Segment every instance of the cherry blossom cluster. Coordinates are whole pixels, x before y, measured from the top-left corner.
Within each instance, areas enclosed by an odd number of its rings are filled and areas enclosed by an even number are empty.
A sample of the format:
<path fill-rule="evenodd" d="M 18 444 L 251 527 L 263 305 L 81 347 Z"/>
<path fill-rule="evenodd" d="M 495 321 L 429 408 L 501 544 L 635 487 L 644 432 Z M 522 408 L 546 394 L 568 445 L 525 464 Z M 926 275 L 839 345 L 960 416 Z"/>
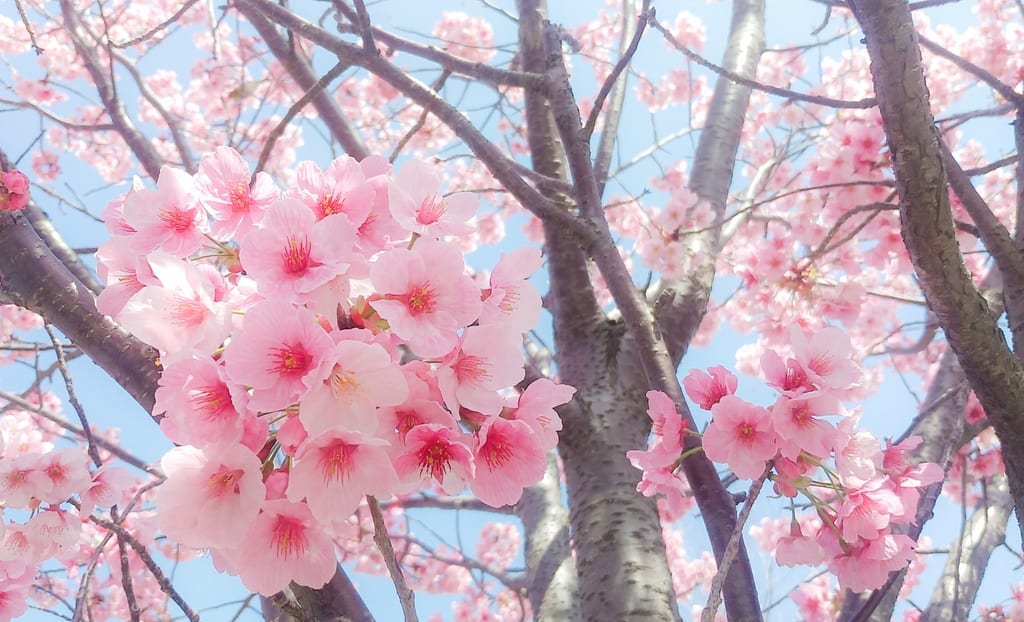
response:
<path fill-rule="evenodd" d="M 0 212 L 9 211 L 11 212 L 23 210 L 27 204 L 29 195 L 29 182 L 27 177 L 21 171 L 15 170 L 0 173 Z"/>
<path fill-rule="evenodd" d="M 176 543 L 210 550 L 219 569 L 240 576 L 246 587 L 269 596 L 293 581 L 316 588 L 328 582 L 336 567 L 333 537 L 367 495 L 385 498 L 425 490 L 457 494 L 468 485 L 483 502 L 495 507 L 518 502 L 524 487 L 541 479 L 561 425 L 553 407 L 569 401 L 575 389 L 541 378 L 518 392 L 509 390 L 524 380 L 520 335 L 539 320 L 540 296 L 526 280 L 543 262 L 539 250 L 526 248 L 503 255 L 485 283 L 472 277 L 451 238 L 471 234 L 476 201 L 469 193 L 442 194 L 440 179 L 429 164 L 412 160 L 394 174 L 383 158 L 338 158 L 325 171 L 312 162 L 302 162 L 283 191 L 264 173 L 253 174 L 238 152 L 223 146 L 202 160 L 195 175 L 163 167 L 154 190 L 137 186 L 105 213 L 112 237 L 97 253 L 106 287 L 98 307 L 159 351 L 163 370 L 154 410 L 166 435 L 178 445 L 160 461 L 167 480 L 155 494 L 160 529 Z"/>
<path fill-rule="evenodd" d="M 76 567 L 82 542 L 96 542 L 96 531 L 82 521 L 95 510 L 123 503 L 136 480 L 123 468 L 107 465 L 91 469 L 86 451 L 82 447 L 60 448 L 54 444 L 60 434 L 56 426 L 44 426 L 35 421 L 33 413 L 11 404 L 5 404 L 4 416 L 0 418 L 0 499 L 3 509 L 3 519 L 0 523 L 0 620 L 11 620 L 25 612 L 29 598 L 39 599 L 39 593 L 32 588 L 38 580 L 37 568 L 51 558 L 68 568 Z M 56 414 L 60 413 L 60 400 L 55 394 L 34 392 L 26 396 L 25 403 Z"/>
<path fill-rule="evenodd" d="M 815 520 L 796 520 L 795 508 L 788 535 L 779 539 L 773 553 L 781 565 L 827 565 L 844 588 L 859 591 L 881 587 L 890 572 L 904 567 L 912 559 L 914 541 L 902 532 L 913 523 L 922 487 L 943 480 L 942 468 L 933 463 L 909 464 L 907 453 L 921 442 L 916 436 L 884 447 L 871 434 L 857 427 L 859 416 L 846 410 L 840 402 L 861 377 L 846 333 L 837 327 L 825 327 L 808 336 L 796 326 L 791 333 L 792 356 L 785 359 L 774 350 L 765 350 L 760 366 L 766 382 L 780 393 L 774 403 L 766 408 L 737 397 L 738 378 L 723 367 L 691 371 L 682 382 L 689 398 L 712 416 L 700 439 L 703 451 L 710 460 L 726 465 L 738 478 L 755 479 L 767 473 L 777 494 L 793 499 L 803 497 L 813 513 L 808 515 Z M 644 472 L 637 490 L 647 496 L 663 494 L 671 507 L 685 509 L 688 484 L 679 472 L 686 426 L 669 397 L 659 392 L 648 393 L 653 430 L 653 439 L 646 451 L 632 451 L 627 454 L 632 464 Z"/>

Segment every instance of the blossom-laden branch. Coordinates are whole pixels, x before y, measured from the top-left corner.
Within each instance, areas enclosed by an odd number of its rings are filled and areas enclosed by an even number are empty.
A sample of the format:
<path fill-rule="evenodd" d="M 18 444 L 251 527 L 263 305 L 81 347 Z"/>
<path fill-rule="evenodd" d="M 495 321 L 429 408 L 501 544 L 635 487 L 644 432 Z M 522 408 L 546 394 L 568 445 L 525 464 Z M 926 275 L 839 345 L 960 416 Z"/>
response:
<path fill-rule="evenodd" d="M 61 0 L 61 8 L 65 27 L 74 45 L 79 58 L 83 63 L 95 85 L 101 101 L 115 128 L 132 151 L 141 167 L 151 179 L 157 179 L 163 160 L 148 140 L 131 121 L 117 93 L 113 80 L 97 54 L 95 44 L 86 40 L 87 36 L 76 7 L 68 0 Z"/>
<path fill-rule="evenodd" d="M 333 137 L 339 142 L 346 153 L 358 160 L 362 160 L 369 156 L 370 152 L 359 135 L 345 117 L 338 103 L 324 87 L 327 83 L 321 84 L 322 78 L 317 78 L 309 62 L 300 56 L 295 49 L 291 47 L 272 22 L 257 11 L 248 11 L 241 7 L 243 13 L 260 34 L 263 41 L 299 87 L 305 91 L 307 96 L 312 95 L 312 104 L 319 117 L 323 121 Z"/>
<path fill-rule="evenodd" d="M 764 92 L 791 100 L 802 101 L 823 106 L 828 108 L 845 109 L 863 109 L 875 107 L 876 102 L 875 98 L 866 98 L 855 101 L 837 99 L 824 96 L 810 95 L 761 83 L 749 77 L 726 66 L 717 65 L 690 50 L 676 39 L 669 29 L 662 24 L 656 19 L 651 19 L 651 25 L 662 34 L 671 45 L 689 59 L 710 70 L 729 81 L 747 88 Z"/>
<path fill-rule="evenodd" d="M 916 31 L 907 5 L 873 0 L 859 0 L 851 5 L 865 32 L 873 79 L 899 191 L 903 238 L 926 297 L 1000 439 L 1012 495 L 1018 510 L 1024 506 L 1024 413 L 1019 406 L 1024 400 L 1024 370 L 1009 348 L 986 303 L 967 272 L 956 241 L 944 169 L 926 87 Z"/>

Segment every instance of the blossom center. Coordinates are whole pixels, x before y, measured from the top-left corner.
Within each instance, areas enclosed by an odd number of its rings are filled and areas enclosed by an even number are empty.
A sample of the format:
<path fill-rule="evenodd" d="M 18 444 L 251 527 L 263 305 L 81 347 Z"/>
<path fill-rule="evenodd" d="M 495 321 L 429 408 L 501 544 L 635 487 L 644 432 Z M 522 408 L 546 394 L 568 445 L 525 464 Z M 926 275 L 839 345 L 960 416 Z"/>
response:
<path fill-rule="evenodd" d="M 444 200 L 435 195 L 426 199 L 422 202 L 418 211 L 416 219 L 419 224 L 427 225 L 436 223 L 443 215 L 446 210 L 446 204 Z"/>
<path fill-rule="evenodd" d="M 320 198 L 317 204 L 317 208 L 322 218 L 342 212 L 344 201 L 336 197 L 331 193 L 325 193 Z"/>
<path fill-rule="evenodd" d="M 301 347 L 297 346 L 286 346 L 278 348 L 271 352 L 271 356 L 273 363 L 271 371 L 282 374 L 300 374 L 306 372 L 311 362 L 311 357 Z"/>
<path fill-rule="evenodd" d="M 248 186 L 239 180 L 229 191 L 229 195 L 232 211 L 238 213 L 245 213 L 251 210 L 253 202 Z"/>
<path fill-rule="evenodd" d="M 296 275 L 300 275 L 316 265 L 312 260 L 311 255 L 311 244 L 308 238 L 299 239 L 292 236 L 287 236 L 285 249 L 282 254 L 283 269 L 287 274 Z"/>
<path fill-rule="evenodd" d="M 410 311 L 414 315 L 433 312 L 436 303 L 436 294 L 428 285 L 423 284 L 413 288 L 407 295 L 406 303 Z"/>
<path fill-rule="evenodd" d="M 223 468 L 209 477 L 208 486 L 213 497 L 222 497 L 230 494 L 235 495 L 240 494 L 240 481 L 244 475 L 244 471 L 240 469 L 229 469 Z"/>
<path fill-rule="evenodd" d="M 183 210 L 176 206 L 159 211 L 159 219 L 170 229 L 178 233 L 190 230 L 194 225 L 194 210 Z"/>
<path fill-rule="evenodd" d="M 279 515 L 275 520 L 272 530 L 272 545 L 279 558 L 287 559 L 300 557 L 305 553 L 308 543 L 305 532 L 305 526 L 300 522 L 290 517 Z"/>
<path fill-rule="evenodd" d="M 337 441 L 321 449 L 319 464 L 325 486 L 334 481 L 343 480 L 351 470 L 353 465 L 353 455 L 355 447 L 341 441 Z"/>
<path fill-rule="evenodd" d="M 446 444 L 437 443 L 433 443 L 422 448 L 417 455 L 422 472 L 429 472 L 434 479 L 439 482 L 443 480 L 444 476 L 449 469 L 449 463 L 452 457 L 450 450 Z"/>

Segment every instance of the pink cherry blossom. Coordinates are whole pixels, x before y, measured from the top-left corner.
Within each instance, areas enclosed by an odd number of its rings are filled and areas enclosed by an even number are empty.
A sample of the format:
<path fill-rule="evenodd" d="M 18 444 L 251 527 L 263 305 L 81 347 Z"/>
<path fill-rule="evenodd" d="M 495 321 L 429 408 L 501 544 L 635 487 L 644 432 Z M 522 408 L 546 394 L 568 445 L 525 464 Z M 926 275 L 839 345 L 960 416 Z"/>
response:
<path fill-rule="evenodd" d="M 98 276 L 106 285 L 96 299 L 97 308 L 100 312 L 113 317 L 118 315 L 130 298 L 148 285 L 158 285 L 159 281 L 153 273 L 146 255 L 141 255 L 122 239 L 116 236 L 99 247 L 96 254 Z"/>
<path fill-rule="evenodd" d="M 341 212 L 346 215 L 350 223 L 358 229 L 364 224 L 372 209 L 376 192 L 371 184 L 367 183 L 363 168 L 352 157 L 344 156 L 332 161 L 327 171 L 323 171 L 313 162 L 308 161 L 300 162 L 297 168 L 296 185 L 293 195 L 300 199 L 312 209 L 318 220 Z"/>
<path fill-rule="evenodd" d="M 522 248 L 511 252 L 502 254 L 490 277 L 490 289 L 485 295 L 479 319 L 481 325 L 499 323 L 509 331 L 520 332 L 526 331 L 536 326 L 540 319 L 541 301 L 539 293 L 525 280 L 541 267 L 543 259 L 538 248 Z"/>
<path fill-rule="evenodd" d="M 25 523 L 25 536 L 34 542 L 38 557 L 45 558 L 60 555 L 71 551 L 77 544 L 82 531 L 82 521 L 78 515 L 56 506 L 52 505 L 45 510 L 35 514 Z"/>
<path fill-rule="evenodd" d="M 139 338 L 160 350 L 163 360 L 169 363 L 188 352 L 211 353 L 220 345 L 229 332 L 229 308 L 225 303 L 215 301 L 215 287 L 198 268 L 167 253 L 155 252 L 148 255 L 149 266 L 160 285 L 148 285 L 130 298 L 117 316 L 117 320 Z"/>
<path fill-rule="evenodd" d="M 486 326 L 474 326 L 467 328 L 460 339 L 458 348 L 444 358 L 437 371 L 439 387 L 447 405 L 452 412 L 458 412 L 460 406 L 485 414 L 498 414 L 502 407 L 504 400 L 496 391 L 516 384 L 525 376 L 522 360 L 507 354 L 515 351 L 521 342 L 521 333 L 508 331 L 504 326 Z"/>
<path fill-rule="evenodd" d="M 554 407 L 569 403 L 577 389 L 568 385 L 558 384 L 548 378 L 540 378 L 530 383 L 519 395 L 510 414 L 513 418 L 525 421 L 531 427 L 541 440 L 542 446 L 546 449 L 553 449 L 558 443 L 558 431 L 562 429 L 562 422 Z"/>
<path fill-rule="evenodd" d="M 784 362 L 778 353 L 773 350 L 765 350 L 760 361 L 762 370 L 769 385 L 778 389 L 787 395 L 800 393 L 814 389 L 809 380 L 807 374 L 797 360 L 791 358 Z"/>
<path fill-rule="evenodd" d="M 476 468 L 471 487 L 475 495 L 483 502 L 493 507 L 516 504 L 521 497 L 524 488 L 538 481 L 543 477 L 547 464 L 546 454 L 529 425 L 522 421 L 505 419 L 500 417 L 489 417 L 477 432 L 474 453 Z"/>
<path fill-rule="evenodd" d="M 84 490 L 88 487 L 91 479 L 88 469 L 88 457 L 83 447 L 59 449 L 42 456 L 38 463 L 39 468 L 51 482 L 45 494 L 36 496 L 42 501 L 54 504 L 65 501 L 74 494 Z"/>
<path fill-rule="evenodd" d="M 336 569 L 335 547 L 332 541 L 318 526 L 309 508 L 304 504 L 278 499 L 264 502 L 261 510 L 246 530 L 238 547 L 229 551 L 221 551 L 230 570 L 239 576 L 246 588 L 269 597 L 282 590 L 292 581 L 311 588 L 320 588 L 330 580 Z"/>
<path fill-rule="evenodd" d="M 29 193 L 29 182 L 27 177 L 21 171 L 15 170 L 12 170 L 0 173 L 0 212 L 8 211 L 12 212 L 22 210 L 27 205 Z"/>
<path fill-rule="evenodd" d="M 311 434 L 316 434 L 340 424 L 350 430 L 373 434 L 378 430 L 377 409 L 401 404 L 407 399 L 408 391 L 405 377 L 388 352 L 380 344 L 371 344 L 352 339 L 344 339 L 337 342 L 327 356 L 330 371 L 322 382 L 313 386 L 300 405 L 299 415 L 306 430 Z"/>
<path fill-rule="evenodd" d="M 457 345 L 456 330 L 468 325 L 478 317 L 481 307 L 479 290 L 464 272 L 465 268 L 461 254 L 453 247 L 438 241 L 422 239 L 410 250 L 399 248 L 383 253 L 371 267 L 371 283 L 383 298 L 370 301 L 371 305 L 389 324 L 394 334 L 407 341 L 414 352 L 425 357 L 437 357 L 445 355 Z"/>
<path fill-rule="evenodd" d="M 791 332 L 794 356 L 806 373 L 809 381 L 816 386 L 823 389 L 840 390 L 848 388 L 857 382 L 861 374 L 859 367 L 852 360 L 852 349 L 847 335 L 840 328 L 828 326 L 819 330 L 809 337 L 798 327 L 794 326 Z"/>
<path fill-rule="evenodd" d="M 477 201 L 470 193 L 457 193 L 445 196 L 441 193 L 440 180 L 435 167 L 418 160 L 411 160 L 399 169 L 389 187 L 389 204 L 391 212 L 397 222 L 407 231 L 428 238 L 438 238 L 445 235 L 465 235 L 473 230 L 466 222 L 476 213 Z"/>
<path fill-rule="evenodd" d="M 80 493 L 80 513 L 84 516 L 88 516 L 98 507 L 108 508 L 114 505 L 121 505 L 126 499 L 129 490 L 135 483 L 135 478 L 127 471 L 119 467 L 104 464 L 92 474 L 92 481 L 88 488 Z"/>
<path fill-rule="evenodd" d="M 838 508 L 837 523 L 841 530 L 844 539 L 849 542 L 853 542 L 860 538 L 871 540 L 877 538 L 880 531 L 888 527 L 895 517 L 901 517 L 905 510 L 900 498 L 887 486 L 885 478 L 879 477 L 867 482 L 857 488 L 847 491 L 846 497 Z"/>
<path fill-rule="evenodd" d="M 296 402 L 312 388 L 322 382 L 328 372 L 329 355 L 333 347 L 332 340 L 308 310 L 281 301 L 267 300 L 257 304 L 247 311 L 240 331 L 233 337 L 224 354 L 227 375 L 231 381 L 254 388 L 248 407 L 261 411 L 277 410 Z"/>
<path fill-rule="evenodd" d="M 727 395 L 712 407 L 712 419 L 704 433 L 702 442 L 705 454 L 713 461 L 727 464 L 732 471 L 740 478 L 751 479 L 759 477 L 765 469 L 765 462 L 775 456 L 776 452 L 775 436 L 772 430 L 770 414 L 767 410 L 732 395 Z"/>
<path fill-rule="evenodd" d="M 837 399 L 831 394 L 816 392 L 811 392 L 792 397 L 781 396 L 772 408 L 772 425 L 777 437 L 777 445 L 782 456 L 794 461 L 803 451 L 819 459 L 827 457 L 832 450 L 837 436 L 836 428 L 828 422 L 817 417 L 839 414 L 840 407 Z"/>
<path fill-rule="evenodd" d="M 735 375 L 722 366 L 714 366 L 709 369 L 710 374 L 696 369 L 690 371 L 683 380 L 683 386 L 688 396 L 703 409 L 709 410 L 725 395 L 735 394 L 738 381 Z"/>
<path fill-rule="evenodd" d="M 318 221 L 314 213 L 300 201 L 292 198 L 275 200 L 268 208 L 259 229 L 252 231 L 242 239 L 240 247 L 240 260 L 246 272 L 256 280 L 259 292 L 266 297 L 276 297 L 288 300 L 297 300 L 298 295 L 310 292 L 344 273 L 352 259 L 355 230 L 344 214 L 336 214 Z"/>
<path fill-rule="evenodd" d="M 199 192 L 199 199 L 213 217 L 210 233 L 219 240 L 226 240 L 233 236 L 242 237 L 254 228 L 261 219 L 267 206 L 280 195 L 270 176 L 260 170 L 250 184 L 252 175 L 249 167 L 240 154 L 230 147 L 219 146 L 200 161 L 196 179 Z"/>
<path fill-rule="evenodd" d="M 789 534 L 779 539 L 775 551 L 775 559 L 781 565 L 785 566 L 808 565 L 816 565 L 825 562 L 827 558 L 825 551 L 813 536 L 808 536 L 803 533 L 800 523 L 794 518 L 791 522 Z"/>
<path fill-rule="evenodd" d="M 841 587 L 856 592 L 879 588 L 884 584 L 890 572 L 904 568 L 913 557 L 913 540 L 904 534 L 887 534 L 875 539 L 861 541 L 848 552 L 834 557 L 828 564 L 829 570 L 837 576 Z"/>
<path fill-rule="evenodd" d="M 32 573 L 26 573 L 26 575 L 16 579 L 10 579 L 0 580 L 0 620 L 5 622 L 19 618 L 28 609 L 28 596 L 33 590 L 33 578 Z"/>
<path fill-rule="evenodd" d="M 394 464 L 398 477 L 404 481 L 410 481 L 428 483 L 432 481 L 438 485 L 448 494 L 457 494 L 475 474 L 475 466 L 470 445 L 471 441 L 458 431 L 438 424 L 422 424 L 411 429 L 405 436 L 405 451 L 395 459 Z"/>
<path fill-rule="evenodd" d="M 203 446 L 219 443 L 232 443 L 241 440 L 243 429 L 243 413 L 249 397 L 238 385 L 228 385 L 225 367 L 208 357 L 177 361 L 168 365 L 162 373 L 156 393 L 155 413 L 167 413 L 161 423 L 161 428 L 175 443 Z"/>
<path fill-rule="evenodd" d="M 387 496 L 392 493 L 397 476 L 385 449 L 387 442 L 337 426 L 324 431 L 302 445 L 295 457 L 295 461 L 289 477 L 287 496 L 293 502 L 305 501 L 317 520 L 326 525 L 334 521 L 343 521 L 356 509 L 366 495 Z"/>
<path fill-rule="evenodd" d="M 176 257 L 186 257 L 199 249 L 204 242 L 203 232 L 206 226 L 206 215 L 199 202 L 193 178 L 179 169 L 163 166 L 157 181 L 157 189 L 142 189 L 131 192 L 126 197 L 124 210 L 125 222 L 138 232 L 131 237 L 133 246 L 142 253 L 159 248 Z"/>
<path fill-rule="evenodd" d="M 50 495 L 52 488 L 52 482 L 45 472 L 41 456 L 30 454 L 23 454 L 10 458 L 0 460 L 0 499 L 8 508 L 27 508 L 33 498 L 39 499 Z"/>
<path fill-rule="evenodd" d="M 171 540 L 196 548 L 212 547 L 228 549 L 238 546 L 257 513 L 264 498 L 265 489 L 260 473 L 260 462 L 250 450 L 239 444 L 202 450 L 191 446 L 174 447 L 160 461 L 167 480 L 157 489 L 156 500 L 160 528 Z"/>

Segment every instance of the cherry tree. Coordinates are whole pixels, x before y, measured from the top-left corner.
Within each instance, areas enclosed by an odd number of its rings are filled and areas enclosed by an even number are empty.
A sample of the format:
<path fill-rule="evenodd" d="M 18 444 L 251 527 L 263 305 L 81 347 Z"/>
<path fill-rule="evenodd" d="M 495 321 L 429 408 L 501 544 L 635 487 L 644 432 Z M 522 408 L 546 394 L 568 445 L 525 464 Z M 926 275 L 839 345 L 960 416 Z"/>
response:
<path fill-rule="evenodd" d="M 196 610 L 170 569 L 203 555 L 250 594 L 233 612 L 275 620 L 375 619 L 354 574 L 388 576 L 406 620 L 418 620 L 416 594 L 450 594 L 453 610 L 431 620 L 762 620 L 781 607 L 806 620 L 1014 619 L 1024 615 L 1024 582 L 1005 581 L 979 602 L 984 570 L 1005 554 L 1021 559 L 1011 512 L 1024 501 L 1024 376 L 1020 352 L 1024 275 L 1020 154 L 1024 148 L 1024 8 L 1008 0 L 979 0 L 967 10 L 946 1 L 811 0 L 766 9 L 764 0 L 736 0 L 688 11 L 647 0 L 551 7 L 541 0 L 471 3 L 438 9 L 365 2 L 18 0 L 0 21 L 5 129 L 0 160 L 0 323 L 6 368 L 31 370 L 0 387 L 0 620 L 14 619 L 32 607 L 71 619 L 210 619 L 219 614 Z M 428 542 L 409 519 L 425 509 L 484 516 L 476 549 Z M 102 400 L 79 400 L 88 359 L 141 407 L 112 417 Z M 869 426 L 882 382 L 897 376 L 918 407 L 887 414 L 895 430 L 882 435 Z M 156 458 L 120 438 L 114 419 L 151 419 L 146 432 L 170 447 Z M 804 569 L 776 598 L 755 548 L 773 564 Z M 951 543 L 936 542 L 936 512 L 961 514 Z M 812 19 L 775 35 L 795 10 Z"/>

